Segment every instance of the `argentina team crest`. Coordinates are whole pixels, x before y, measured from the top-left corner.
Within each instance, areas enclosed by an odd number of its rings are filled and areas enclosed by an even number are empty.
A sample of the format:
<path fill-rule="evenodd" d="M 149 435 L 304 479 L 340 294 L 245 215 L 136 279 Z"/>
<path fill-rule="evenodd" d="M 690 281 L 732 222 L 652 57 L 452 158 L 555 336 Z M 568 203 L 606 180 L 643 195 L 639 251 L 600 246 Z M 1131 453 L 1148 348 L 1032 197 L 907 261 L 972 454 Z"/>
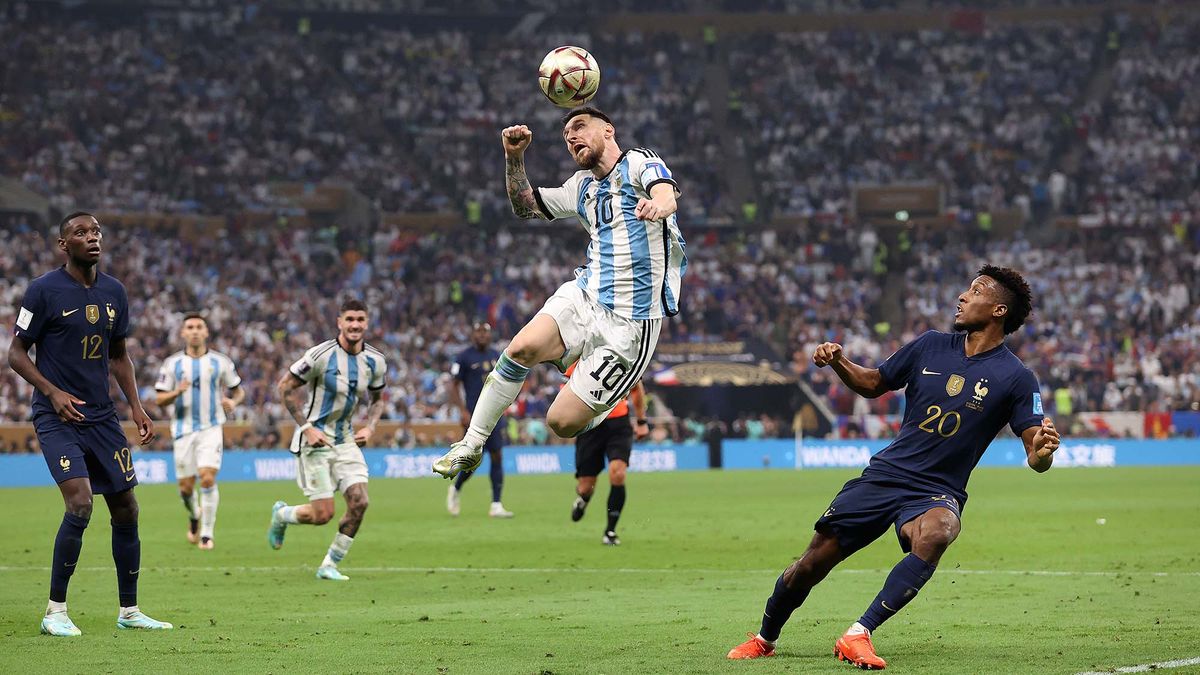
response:
<path fill-rule="evenodd" d="M 100 313 L 98 305 L 90 304 L 85 307 L 85 316 L 88 322 L 95 325 L 100 319 Z"/>
<path fill-rule="evenodd" d="M 956 396 L 962 392 L 965 383 L 965 379 L 961 376 L 953 373 L 949 378 L 946 384 L 946 391 L 949 396 Z"/>

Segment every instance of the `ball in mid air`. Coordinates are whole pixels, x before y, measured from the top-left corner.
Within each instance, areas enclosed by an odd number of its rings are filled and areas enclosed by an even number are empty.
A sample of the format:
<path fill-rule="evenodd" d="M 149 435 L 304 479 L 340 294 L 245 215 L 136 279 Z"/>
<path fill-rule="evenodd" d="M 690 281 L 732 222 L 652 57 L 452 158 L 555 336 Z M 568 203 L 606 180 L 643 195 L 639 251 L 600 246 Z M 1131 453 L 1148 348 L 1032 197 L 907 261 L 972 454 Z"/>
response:
<path fill-rule="evenodd" d="M 600 71 L 597 62 L 589 52 L 579 47 L 571 46 L 563 46 L 552 50 L 545 56 L 539 68 L 539 83 L 542 91 L 549 100 L 557 106 L 569 108 L 579 106 L 590 100 L 597 92 L 600 79 Z"/>

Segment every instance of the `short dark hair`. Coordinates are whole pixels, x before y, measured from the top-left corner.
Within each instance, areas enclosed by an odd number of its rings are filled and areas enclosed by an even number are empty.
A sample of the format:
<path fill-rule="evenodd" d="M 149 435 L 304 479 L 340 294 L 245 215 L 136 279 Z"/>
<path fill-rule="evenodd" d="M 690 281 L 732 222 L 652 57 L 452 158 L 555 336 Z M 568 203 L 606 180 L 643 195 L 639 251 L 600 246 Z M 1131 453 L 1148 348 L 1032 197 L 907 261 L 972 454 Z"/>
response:
<path fill-rule="evenodd" d="M 367 306 L 359 299 L 351 297 L 343 300 L 339 310 L 339 316 L 350 311 L 358 311 L 367 312 Z"/>
<path fill-rule="evenodd" d="M 595 107 L 589 106 L 583 106 L 572 109 L 561 117 L 561 125 L 566 125 L 569 121 L 575 117 L 583 115 L 589 115 L 601 119 L 609 124 L 613 124 L 612 120 L 604 113 Z"/>
<path fill-rule="evenodd" d="M 67 227 L 70 222 L 76 218 L 86 216 L 98 220 L 92 213 L 84 211 L 75 211 L 65 216 L 60 222 L 58 228 L 60 237 L 65 236 Z"/>
<path fill-rule="evenodd" d="M 1008 311 L 1004 318 L 1003 330 L 1006 335 L 1014 332 L 1020 328 L 1025 322 L 1032 309 L 1032 293 L 1029 286 L 1020 273 L 1010 268 L 984 264 L 977 273 L 981 276 L 986 276 L 995 280 L 1000 286 L 1002 290 L 1001 302 L 1008 306 Z"/>
<path fill-rule="evenodd" d="M 205 316 L 199 312 L 195 311 L 192 311 L 185 314 L 183 318 L 183 322 L 185 323 L 189 320 L 198 319 L 204 322 L 207 327 L 207 320 Z"/>

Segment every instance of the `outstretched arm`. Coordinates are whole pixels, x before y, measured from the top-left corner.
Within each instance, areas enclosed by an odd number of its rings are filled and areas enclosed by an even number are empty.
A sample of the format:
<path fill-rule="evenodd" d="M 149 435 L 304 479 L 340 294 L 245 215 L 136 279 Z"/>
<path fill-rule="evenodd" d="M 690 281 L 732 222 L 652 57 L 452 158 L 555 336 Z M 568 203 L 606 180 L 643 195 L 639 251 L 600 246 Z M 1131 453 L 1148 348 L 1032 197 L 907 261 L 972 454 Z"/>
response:
<path fill-rule="evenodd" d="M 880 372 L 877 368 L 867 368 L 851 362 L 844 356 L 841 344 L 827 342 L 818 346 L 813 355 L 813 363 L 819 367 L 831 366 L 840 379 L 854 392 L 866 398 L 876 398 L 889 391 Z"/>
<path fill-rule="evenodd" d="M 532 132 L 524 125 L 506 127 L 502 132 L 502 138 L 506 160 L 506 188 L 514 214 L 521 219 L 545 218 L 544 214 L 539 209 L 533 189 L 526 173 L 523 155 L 532 140 Z"/>

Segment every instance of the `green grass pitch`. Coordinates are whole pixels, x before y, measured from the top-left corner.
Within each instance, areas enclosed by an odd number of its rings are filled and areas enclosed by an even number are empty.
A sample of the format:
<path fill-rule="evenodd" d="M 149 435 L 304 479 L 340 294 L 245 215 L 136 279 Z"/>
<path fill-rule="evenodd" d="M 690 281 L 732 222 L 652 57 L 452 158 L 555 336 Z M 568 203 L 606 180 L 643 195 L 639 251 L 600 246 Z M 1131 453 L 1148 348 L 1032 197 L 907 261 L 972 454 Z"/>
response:
<path fill-rule="evenodd" d="M 83 638 L 56 639 L 36 634 L 45 603 L 53 537 L 62 509 L 54 488 L 0 490 L 4 518 L 0 572 L 0 672 L 299 672 L 512 673 L 684 673 L 847 672 L 831 655 L 833 641 L 866 607 L 901 554 L 891 533 L 847 561 L 817 588 L 785 629 L 776 658 L 728 663 L 724 654 L 758 626 L 763 604 L 779 571 L 804 549 L 814 522 L 852 471 L 697 472 L 631 475 L 619 549 L 600 545 L 607 485 L 603 478 L 588 514 L 580 524 L 568 521 L 574 481 L 570 476 L 511 476 L 504 503 L 518 515 L 509 522 L 486 517 L 490 488 L 484 474 L 468 483 L 459 519 L 444 512 L 445 482 L 438 480 L 375 480 L 366 521 L 344 566 L 349 583 L 316 581 L 313 575 L 335 528 L 291 526 L 283 550 L 269 550 L 264 537 L 270 506 L 277 497 L 295 504 L 301 496 L 293 483 L 222 483 L 216 550 L 204 553 L 185 543 L 186 519 L 173 486 L 139 487 L 143 549 L 140 604 L 151 616 L 176 623 L 174 632 L 151 634 L 115 630 L 116 594 L 105 505 L 98 503 L 68 600 Z M 1200 468 L 1055 469 L 1042 476 L 1026 470 L 980 469 L 973 478 L 962 534 L 918 599 L 875 633 L 876 647 L 896 673 L 1074 673 L 1200 656 Z"/>

